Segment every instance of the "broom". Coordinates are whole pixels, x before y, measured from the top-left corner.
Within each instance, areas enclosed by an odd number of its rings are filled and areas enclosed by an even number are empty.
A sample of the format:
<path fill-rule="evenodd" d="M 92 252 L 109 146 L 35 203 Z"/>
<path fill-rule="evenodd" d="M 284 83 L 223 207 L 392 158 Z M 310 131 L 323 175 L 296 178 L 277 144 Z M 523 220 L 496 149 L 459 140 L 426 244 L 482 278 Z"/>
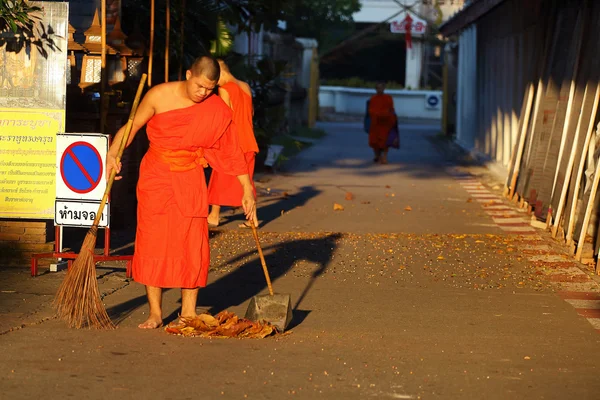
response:
<path fill-rule="evenodd" d="M 60 286 L 54 300 L 54 306 L 57 312 L 57 316 L 67 322 L 69 326 L 74 328 L 93 327 L 100 329 L 114 329 L 115 327 L 107 313 L 102 301 L 98 287 L 94 257 L 98 226 L 117 172 L 113 170 L 110 176 L 95 219 L 92 226 L 87 233 L 83 242 L 81 249 L 74 262 Z M 128 139 L 147 76 L 143 74 L 136 94 L 119 148 L 116 159 L 117 163 L 119 163 Z"/>

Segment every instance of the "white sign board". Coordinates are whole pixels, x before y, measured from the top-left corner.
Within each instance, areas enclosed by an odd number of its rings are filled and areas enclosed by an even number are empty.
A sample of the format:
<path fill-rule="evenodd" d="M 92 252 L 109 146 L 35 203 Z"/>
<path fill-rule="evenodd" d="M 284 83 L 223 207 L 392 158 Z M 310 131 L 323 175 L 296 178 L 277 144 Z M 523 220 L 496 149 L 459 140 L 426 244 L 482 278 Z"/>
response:
<path fill-rule="evenodd" d="M 412 19 L 411 27 L 410 31 L 412 36 L 417 36 L 424 35 L 427 27 L 427 21 L 411 13 L 409 14 Z M 390 31 L 393 33 L 398 33 L 405 34 L 407 30 L 407 24 L 406 19 L 407 13 L 401 13 L 396 19 L 391 21 L 390 26 Z"/>
<path fill-rule="evenodd" d="M 106 175 L 105 168 L 108 149 L 108 136 L 100 134 L 86 133 L 78 134 L 64 133 L 57 135 L 56 142 L 57 163 L 56 172 L 56 198 L 60 199 L 100 201 L 106 188 Z"/>
<path fill-rule="evenodd" d="M 61 226 L 84 227 L 91 227 L 95 218 L 96 218 L 100 202 L 90 202 L 62 200 L 57 199 L 55 203 L 55 224 Z M 98 227 L 109 227 L 109 203 L 105 205 Z"/>

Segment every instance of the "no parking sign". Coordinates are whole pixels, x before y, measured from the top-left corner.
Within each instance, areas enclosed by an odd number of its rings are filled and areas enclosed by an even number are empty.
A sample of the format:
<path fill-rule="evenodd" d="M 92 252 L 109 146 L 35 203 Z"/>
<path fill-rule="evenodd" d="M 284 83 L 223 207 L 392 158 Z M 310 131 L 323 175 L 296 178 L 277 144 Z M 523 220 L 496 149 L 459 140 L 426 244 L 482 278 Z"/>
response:
<path fill-rule="evenodd" d="M 108 148 L 108 139 L 107 135 L 89 133 L 81 134 L 67 133 L 57 135 L 56 145 L 57 149 L 55 220 L 55 225 L 72 226 L 91 226 L 96 215 L 98 208 L 106 187 L 106 174 L 105 167 Z M 101 228 L 108 226 L 109 220 L 108 203 L 104 210 L 100 224 Z"/>

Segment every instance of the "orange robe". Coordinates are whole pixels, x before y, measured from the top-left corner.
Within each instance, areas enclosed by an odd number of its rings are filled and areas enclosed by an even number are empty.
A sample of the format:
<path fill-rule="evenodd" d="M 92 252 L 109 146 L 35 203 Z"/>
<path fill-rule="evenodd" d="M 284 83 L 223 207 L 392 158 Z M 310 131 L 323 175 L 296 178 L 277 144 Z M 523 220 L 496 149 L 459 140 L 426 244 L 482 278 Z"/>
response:
<path fill-rule="evenodd" d="M 236 126 L 239 144 L 245 157 L 247 169 L 246 171 L 249 175 L 253 186 L 254 193 L 256 193 L 254 186 L 253 177 L 255 162 L 255 156 L 258 151 L 258 146 L 255 137 L 253 127 L 253 120 L 252 97 L 245 92 L 234 82 L 229 82 L 222 86 L 229 94 L 233 110 L 233 120 Z M 211 175 L 208 189 L 209 193 L 209 204 L 214 205 L 240 207 L 243 194 L 243 189 L 236 177 L 213 170 Z"/>
<path fill-rule="evenodd" d="M 380 95 L 378 94 L 371 97 L 369 105 L 369 114 L 371 118 L 371 123 L 369 133 L 369 146 L 376 150 L 383 150 L 387 149 L 386 143 L 389 132 L 396 124 L 396 117 L 393 110 L 394 106 L 392 96 L 384 94 Z"/>
<path fill-rule="evenodd" d="M 207 216 L 208 212 L 207 190 L 203 168 L 207 160 L 214 169 L 226 174 L 237 175 L 246 174 L 246 164 L 238 143 L 230 108 L 217 96 L 213 95 L 200 103 L 189 107 L 156 114 L 147 124 L 147 133 L 151 146 L 141 162 L 137 193 L 138 202 L 137 225 L 133 263 L 133 277 L 137 282 L 147 285 L 161 287 L 193 288 L 206 286 L 209 264 L 209 253 Z"/>

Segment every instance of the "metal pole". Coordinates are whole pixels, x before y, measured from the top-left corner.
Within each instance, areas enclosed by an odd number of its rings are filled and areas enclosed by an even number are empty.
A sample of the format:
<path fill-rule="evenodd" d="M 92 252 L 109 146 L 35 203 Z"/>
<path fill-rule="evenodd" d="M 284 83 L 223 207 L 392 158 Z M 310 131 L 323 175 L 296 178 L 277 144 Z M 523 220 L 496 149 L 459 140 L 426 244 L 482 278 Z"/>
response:
<path fill-rule="evenodd" d="M 107 78 L 106 63 L 106 0 L 101 0 L 101 92 L 100 121 L 100 132 L 104 135 L 106 128 L 106 116 L 107 110 L 106 110 L 108 102 L 106 100 L 106 82 Z"/>

